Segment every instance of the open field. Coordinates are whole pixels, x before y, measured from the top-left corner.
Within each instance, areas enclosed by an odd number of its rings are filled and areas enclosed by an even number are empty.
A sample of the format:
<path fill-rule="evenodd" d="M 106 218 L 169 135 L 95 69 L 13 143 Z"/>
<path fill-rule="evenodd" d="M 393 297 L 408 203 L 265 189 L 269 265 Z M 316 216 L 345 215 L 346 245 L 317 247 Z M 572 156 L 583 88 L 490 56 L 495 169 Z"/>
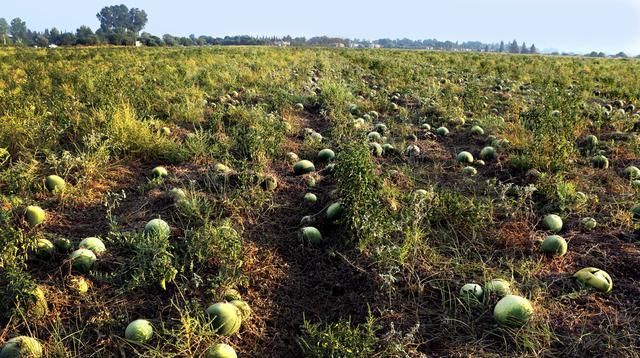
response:
<path fill-rule="evenodd" d="M 0 343 L 20 335 L 39 339 L 46 357 L 201 357 L 214 343 L 229 343 L 240 357 L 535 357 L 640 357 L 640 252 L 638 236 L 640 173 L 640 153 L 640 61 L 405 51 L 241 48 L 0 50 Z M 494 318 L 494 307 L 506 292 L 527 299 L 531 305 L 520 321 L 504 324 Z M 205 312 L 211 304 L 237 299 L 234 290 L 248 306 L 236 311 L 238 330 L 215 329 L 217 317 Z M 141 344 L 125 338 L 125 328 L 136 319 L 147 319 L 153 327 L 153 337 Z M 595 271 L 577 280 L 573 274 L 590 266 L 607 272 Z M 479 284 L 473 294 L 464 296 L 459 290 L 467 283 Z M 295 165 L 298 159 L 314 162 L 313 172 Z M 164 219 L 171 231 L 158 224 L 146 225 L 153 219 Z M 559 222 L 542 222 L 551 213 L 562 218 Z M 97 237 L 101 244 L 80 243 L 87 237 Z M 486 284 L 500 278 L 503 291 Z M 83 258 L 69 259 L 81 245 Z M 34 205 L 45 211 L 41 220 Z"/>

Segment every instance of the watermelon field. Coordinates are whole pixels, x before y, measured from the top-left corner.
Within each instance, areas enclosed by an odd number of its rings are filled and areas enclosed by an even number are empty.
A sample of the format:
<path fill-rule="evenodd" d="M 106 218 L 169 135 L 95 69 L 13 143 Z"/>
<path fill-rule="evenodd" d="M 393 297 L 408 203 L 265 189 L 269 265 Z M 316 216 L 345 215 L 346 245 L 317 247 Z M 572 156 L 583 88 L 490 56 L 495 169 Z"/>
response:
<path fill-rule="evenodd" d="M 639 60 L 419 51 L 247 47 L 136 49 L 132 48 L 0 49 L 0 358 L 33 357 L 640 357 L 640 111 L 640 64 Z"/>

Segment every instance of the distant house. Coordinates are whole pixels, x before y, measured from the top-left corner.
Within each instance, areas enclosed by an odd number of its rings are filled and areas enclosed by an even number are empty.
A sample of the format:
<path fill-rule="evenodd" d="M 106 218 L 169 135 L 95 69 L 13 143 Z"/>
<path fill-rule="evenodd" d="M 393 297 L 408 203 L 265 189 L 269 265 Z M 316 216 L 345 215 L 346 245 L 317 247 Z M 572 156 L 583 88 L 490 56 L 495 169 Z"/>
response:
<path fill-rule="evenodd" d="M 52 49 L 58 48 L 59 46 L 55 44 L 50 44 L 48 47 Z"/>
<path fill-rule="evenodd" d="M 381 45 L 377 44 L 372 44 L 371 43 L 370 48 L 374 49 L 378 49 L 381 48 Z"/>
<path fill-rule="evenodd" d="M 345 44 L 343 43 L 336 43 L 335 42 L 334 47 L 339 48 L 344 48 L 345 46 Z"/>
<path fill-rule="evenodd" d="M 279 40 L 281 41 L 276 41 L 272 44 L 275 46 L 280 47 L 288 47 L 290 46 L 290 42 L 288 41 L 283 41 Z"/>

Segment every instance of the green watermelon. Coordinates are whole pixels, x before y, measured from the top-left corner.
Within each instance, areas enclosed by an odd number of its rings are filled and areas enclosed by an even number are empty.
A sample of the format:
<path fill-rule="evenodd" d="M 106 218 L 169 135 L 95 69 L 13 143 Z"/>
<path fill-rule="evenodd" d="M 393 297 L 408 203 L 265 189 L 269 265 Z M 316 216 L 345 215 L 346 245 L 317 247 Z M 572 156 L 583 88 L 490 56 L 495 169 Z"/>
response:
<path fill-rule="evenodd" d="M 551 255 L 558 256 L 563 256 L 566 254 L 568 246 L 565 239 L 558 235 L 550 235 L 544 240 L 541 246 L 541 250 L 546 253 Z"/>
<path fill-rule="evenodd" d="M 332 222 L 337 220 L 341 217 L 344 212 L 344 209 L 341 203 L 337 202 L 338 203 L 333 203 L 327 208 L 326 213 L 326 217 L 328 221 Z"/>
<path fill-rule="evenodd" d="M 24 217 L 30 227 L 35 227 L 43 223 L 46 217 L 44 210 L 37 206 L 28 206 L 25 211 Z"/>
<path fill-rule="evenodd" d="M 43 356 L 42 346 L 37 339 L 25 336 L 19 336 L 8 340 L 2 347 L 0 354 L 0 358 L 39 358 Z"/>
<path fill-rule="evenodd" d="M 307 160 L 301 160 L 296 163 L 293 168 L 294 172 L 294 174 L 299 175 L 310 173 L 314 171 L 315 171 L 315 167 L 313 163 L 311 161 Z"/>
<path fill-rule="evenodd" d="M 153 334 L 153 327 L 149 321 L 142 319 L 137 319 L 129 324 L 126 328 L 125 333 L 125 337 L 127 340 L 142 344 L 146 343 L 152 338 Z"/>
<path fill-rule="evenodd" d="M 146 224 L 144 228 L 144 235 L 149 236 L 156 236 L 162 238 L 168 238 L 171 234 L 171 230 L 168 224 L 164 220 L 160 219 L 153 219 Z"/>
<path fill-rule="evenodd" d="M 462 286 L 460 290 L 460 296 L 467 302 L 482 301 L 483 295 L 483 290 L 481 286 L 473 283 L 469 283 Z"/>
<path fill-rule="evenodd" d="M 496 305 L 494 309 L 494 318 L 501 324 L 512 326 L 523 326 L 528 322 L 533 314 L 533 308 L 530 302 L 525 298 L 513 295 L 505 295 Z"/>
<path fill-rule="evenodd" d="M 306 193 L 304 197 L 304 200 L 310 203 L 315 203 L 317 200 L 317 196 L 315 194 L 311 193 Z"/>
<path fill-rule="evenodd" d="M 161 166 L 159 166 L 154 168 L 153 167 L 151 174 L 152 178 L 162 178 L 168 176 L 168 172 L 167 169 Z"/>
<path fill-rule="evenodd" d="M 463 168 L 463 174 L 470 176 L 474 176 L 477 175 L 477 169 L 471 166 L 466 166 L 468 167 Z"/>
<path fill-rule="evenodd" d="M 92 252 L 98 256 L 103 253 L 106 252 L 106 248 L 104 244 L 99 238 L 93 237 L 89 237 L 84 239 L 79 243 L 79 248 L 87 249 L 92 251 Z"/>
<path fill-rule="evenodd" d="M 51 192 L 61 192 L 65 190 L 66 184 L 64 180 L 60 177 L 56 175 L 50 175 L 46 177 L 45 182 L 45 187 Z"/>
<path fill-rule="evenodd" d="M 299 232 L 298 236 L 301 240 L 305 240 L 308 241 L 313 244 L 320 244 L 322 241 L 322 236 L 320 232 L 317 228 L 313 227 L 303 227 Z"/>
<path fill-rule="evenodd" d="M 588 286 L 594 288 L 600 292 L 607 293 L 611 291 L 613 287 L 613 282 L 611 278 L 608 273 L 602 270 L 596 268 L 590 267 L 582 269 L 575 273 L 574 276 L 580 284 L 584 286 Z"/>
<path fill-rule="evenodd" d="M 242 322 L 241 313 L 235 305 L 225 302 L 220 302 L 212 305 L 207 308 L 206 312 L 212 319 L 212 328 L 219 334 L 227 336 L 230 336 L 236 333 L 240 328 Z"/>
<path fill-rule="evenodd" d="M 237 358 L 237 355 L 235 351 L 232 347 L 224 343 L 220 343 L 208 349 L 206 353 L 205 358 Z"/>
<path fill-rule="evenodd" d="M 468 164 L 472 164 L 474 160 L 472 154 L 466 151 L 463 151 L 459 153 L 456 158 L 459 163 Z"/>
<path fill-rule="evenodd" d="M 94 264 L 96 260 L 96 256 L 91 250 L 85 249 L 79 249 L 71 253 L 70 258 L 71 264 L 74 269 L 80 272 L 87 273 L 91 268 Z"/>
<path fill-rule="evenodd" d="M 495 148 L 491 146 L 487 146 L 482 149 L 480 153 L 480 158 L 484 159 L 485 160 L 492 160 L 496 158 L 497 156 L 497 152 Z"/>
<path fill-rule="evenodd" d="M 589 231 L 593 230 L 597 226 L 597 222 L 594 218 L 588 217 L 582 219 L 582 223 L 585 229 Z"/>
<path fill-rule="evenodd" d="M 474 125 L 471 129 L 471 134 L 479 136 L 482 135 L 484 135 L 484 129 L 477 125 Z"/>
<path fill-rule="evenodd" d="M 543 220 L 543 224 L 546 229 L 553 232 L 558 232 L 562 230 L 563 226 L 563 221 L 558 215 L 552 214 L 549 215 L 545 216 Z"/>
<path fill-rule="evenodd" d="M 42 259 L 46 259 L 52 257 L 55 251 L 53 243 L 47 239 L 43 238 L 39 238 L 36 242 L 36 247 L 35 252 L 36 256 L 37 256 Z"/>
<path fill-rule="evenodd" d="M 333 150 L 326 148 L 328 149 L 322 149 L 318 154 L 318 159 L 323 162 L 328 162 L 334 159 L 335 158 L 335 154 Z"/>
<path fill-rule="evenodd" d="M 511 286 L 509 282 L 503 279 L 493 279 L 485 284 L 484 289 L 487 294 L 499 296 L 500 297 L 505 296 L 511 293 Z"/>
<path fill-rule="evenodd" d="M 607 158 L 603 155 L 598 155 L 592 158 L 592 163 L 595 168 L 605 169 L 609 167 L 609 162 Z"/>
<path fill-rule="evenodd" d="M 383 148 L 379 143 L 375 142 L 370 142 L 369 145 L 370 152 L 375 156 L 378 157 L 382 156 L 383 152 Z"/>
<path fill-rule="evenodd" d="M 446 127 L 440 127 L 436 129 L 436 133 L 441 136 L 445 136 L 449 135 L 450 132 L 449 131 Z"/>

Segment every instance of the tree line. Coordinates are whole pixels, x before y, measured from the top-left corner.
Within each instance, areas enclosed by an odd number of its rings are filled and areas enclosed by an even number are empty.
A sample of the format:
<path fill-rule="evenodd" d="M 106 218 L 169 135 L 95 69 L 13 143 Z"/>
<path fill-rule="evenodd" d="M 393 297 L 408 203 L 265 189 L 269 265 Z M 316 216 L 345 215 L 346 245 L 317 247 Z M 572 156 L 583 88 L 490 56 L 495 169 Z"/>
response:
<path fill-rule="evenodd" d="M 380 39 L 373 41 L 361 39 L 350 39 L 322 36 L 309 38 L 288 36 L 280 37 L 227 36 L 221 37 L 191 35 L 187 37 L 183 37 L 166 34 L 161 37 L 143 31 L 148 21 L 148 16 L 144 10 L 123 5 L 104 6 L 96 16 L 101 25 L 95 32 L 88 26 L 81 26 L 74 32 L 63 32 L 56 28 L 46 29 L 41 32 L 30 30 L 22 19 L 15 18 L 9 22 L 4 18 L 0 18 L 0 45 L 47 47 L 51 45 L 62 46 L 85 46 L 108 45 L 131 46 L 137 43 L 147 46 L 200 46 L 223 45 L 260 45 L 305 46 L 359 47 L 366 48 L 373 47 L 411 49 L 428 49 L 452 51 L 467 51 L 528 54 L 536 54 L 540 52 L 533 43 L 530 47 L 524 41 L 520 44 L 515 40 L 509 43 L 502 41 L 498 43 L 483 43 L 479 41 L 457 42 L 430 39 L 422 40 L 400 39 Z M 604 53 L 592 52 L 586 56 L 605 57 Z M 627 57 L 624 53 L 620 52 L 615 57 Z"/>

